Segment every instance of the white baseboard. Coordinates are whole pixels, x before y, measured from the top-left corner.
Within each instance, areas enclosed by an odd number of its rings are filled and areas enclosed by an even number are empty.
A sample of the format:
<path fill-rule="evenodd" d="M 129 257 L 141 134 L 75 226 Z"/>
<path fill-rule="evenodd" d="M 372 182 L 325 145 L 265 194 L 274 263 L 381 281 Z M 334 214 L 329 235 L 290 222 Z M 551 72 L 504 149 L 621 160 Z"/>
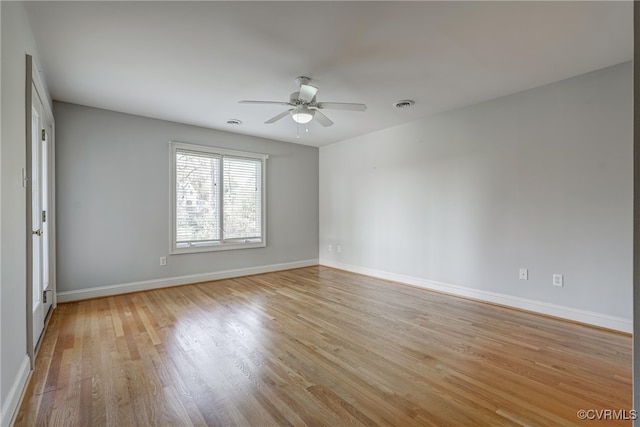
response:
<path fill-rule="evenodd" d="M 163 288 L 181 285 L 225 279 L 244 276 L 318 265 L 318 259 L 307 260 L 237 269 L 206 273 L 150 280 L 104 286 L 68 291 L 57 292 L 57 303 L 68 302 L 134 292 Z"/>
<path fill-rule="evenodd" d="M 403 283 L 436 291 L 502 305 L 578 322 L 623 332 L 628 333 L 633 333 L 633 323 L 630 319 L 548 303 L 514 296 L 439 282 L 416 277 L 403 275 L 342 263 L 326 259 L 320 259 L 319 264 L 325 266 L 392 281 Z"/>
<path fill-rule="evenodd" d="M 19 403 L 29 377 L 30 367 L 29 357 L 26 354 L 18 370 L 15 375 L 14 381 L 5 400 L 2 404 L 0 415 L 0 426 L 9 426 L 18 408 Z"/>

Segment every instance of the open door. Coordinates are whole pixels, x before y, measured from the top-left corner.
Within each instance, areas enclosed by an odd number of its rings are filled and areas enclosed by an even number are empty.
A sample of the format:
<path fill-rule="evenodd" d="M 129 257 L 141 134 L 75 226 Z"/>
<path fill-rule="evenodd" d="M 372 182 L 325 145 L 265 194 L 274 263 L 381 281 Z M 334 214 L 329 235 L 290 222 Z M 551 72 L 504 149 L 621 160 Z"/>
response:
<path fill-rule="evenodd" d="M 28 78 L 27 95 L 27 104 L 29 123 L 27 138 L 26 188 L 27 192 L 27 301 L 28 305 L 27 316 L 27 332 L 28 352 L 33 367 L 35 350 L 43 333 L 46 319 L 55 303 L 55 284 L 53 230 L 53 161 L 54 123 L 51 109 L 45 96 L 44 88 L 33 68 L 31 57 L 27 55 L 27 74 Z"/>
<path fill-rule="evenodd" d="M 42 101 L 34 84 L 32 91 L 31 171 L 30 178 L 31 183 L 32 223 L 32 304 L 33 326 L 33 347 L 37 345 L 44 329 L 45 319 L 52 305 L 49 254 L 49 234 L 47 217 L 49 201 L 48 162 L 48 145 L 52 127 L 47 118 Z"/>

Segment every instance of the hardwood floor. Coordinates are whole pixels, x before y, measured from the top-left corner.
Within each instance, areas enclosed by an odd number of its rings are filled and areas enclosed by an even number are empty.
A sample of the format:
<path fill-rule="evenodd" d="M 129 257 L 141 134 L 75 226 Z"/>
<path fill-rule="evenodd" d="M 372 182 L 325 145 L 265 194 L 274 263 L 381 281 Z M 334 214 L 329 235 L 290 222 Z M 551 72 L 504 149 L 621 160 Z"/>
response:
<path fill-rule="evenodd" d="M 34 373 L 16 419 L 15 426 L 146 426 L 235 425 L 242 426 L 383 426 L 630 425 L 628 420 L 611 420 L 631 416 L 631 338 L 620 334 L 445 295 L 322 267 L 308 268 L 64 304 L 55 310 L 41 345 Z M 589 417 L 599 416 L 595 410 L 627 410 L 610 416 L 608 421 L 578 420 L 577 410 L 594 410 Z"/>

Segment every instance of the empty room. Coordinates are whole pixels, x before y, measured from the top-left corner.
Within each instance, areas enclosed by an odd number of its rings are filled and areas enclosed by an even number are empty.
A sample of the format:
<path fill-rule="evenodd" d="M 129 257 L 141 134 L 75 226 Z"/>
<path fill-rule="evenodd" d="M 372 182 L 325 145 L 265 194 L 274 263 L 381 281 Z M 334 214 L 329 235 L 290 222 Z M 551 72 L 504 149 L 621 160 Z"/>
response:
<path fill-rule="evenodd" d="M 634 2 L 205 1 L 0 1 L 0 426 L 496 426 L 632 425 L 635 421 L 633 358 L 634 312 L 634 114 Z"/>

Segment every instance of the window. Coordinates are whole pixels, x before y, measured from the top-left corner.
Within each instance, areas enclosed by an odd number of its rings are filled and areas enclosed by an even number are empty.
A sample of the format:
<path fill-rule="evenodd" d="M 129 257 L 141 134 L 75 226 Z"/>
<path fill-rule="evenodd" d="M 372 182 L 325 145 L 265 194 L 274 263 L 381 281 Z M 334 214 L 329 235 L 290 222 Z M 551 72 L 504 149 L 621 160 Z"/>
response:
<path fill-rule="evenodd" d="M 171 142 L 172 162 L 172 196 L 173 201 L 172 238 L 172 253 L 181 253 L 260 247 L 266 246 L 265 235 L 265 165 L 266 155 L 234 151 L 182 143 Z"/>

